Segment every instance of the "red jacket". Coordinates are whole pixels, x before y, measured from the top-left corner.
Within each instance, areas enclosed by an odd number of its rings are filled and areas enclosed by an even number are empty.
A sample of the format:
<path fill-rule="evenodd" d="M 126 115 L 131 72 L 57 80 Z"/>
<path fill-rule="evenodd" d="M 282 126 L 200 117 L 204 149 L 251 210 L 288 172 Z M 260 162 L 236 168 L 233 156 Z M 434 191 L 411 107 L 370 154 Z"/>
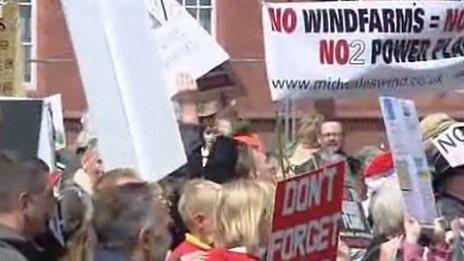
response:
<path fill-rule="evenodd" d="M 259 261 L 260 259 L 254 256 L 245 253 L 233 252 L 226 248 L 216 248 L 218 249 L 214 249 L 209 252 L 208 261 Z"/>
<path fill-rule="evenodd" d="M 168 261 L 179 261 L 181 257 L 187 254 L 188 254 L 199 251 L 207 251 L 211 249 L 211 247 L 207 244 L 202 242 L 197 238 L 194 236 L 190 234 L 186 234 L 186 237 L 184 241 L 174 250 L 170 256 L 169 255 Z"/>

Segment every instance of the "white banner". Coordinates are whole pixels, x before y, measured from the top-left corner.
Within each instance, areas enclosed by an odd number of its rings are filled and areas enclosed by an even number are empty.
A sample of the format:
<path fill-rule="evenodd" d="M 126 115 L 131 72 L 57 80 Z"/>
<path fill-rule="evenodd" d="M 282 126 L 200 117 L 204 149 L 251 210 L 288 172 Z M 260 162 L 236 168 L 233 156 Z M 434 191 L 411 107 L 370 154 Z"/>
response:
<path fill-rule="evenodd" d="M 168 92 L 164 69 L 161 65 L 162 58 L 157 54 L 150 26 L 149 16 L 144 0 L 117 0 L 105 1 L 82 0 L 61 0 L 76 54 L 89 108 L 90 121 L 97 134 L 99 151 L 102 156 L 105 168 L 110 169 L 121 167 L 133 167 L 138 169 L 143 178 L 153 181 L 159 180 L 185 163 L 186 159 L 173 109 Z"/>
<path fill-rule="evenodd" d="M 444 1 L 363 1 L 356 2 L 310 3 L 265 3 L 262 8 L 267 74 L 269 85 L 273 100 L 310 97 L 315 98 L 340 96 L 349 93 L 363 93 L 369 90 L 376 90 L 394 92 L 409 90 L 432 90 L 459 89 L 463 87 L 464 73 L 464 15 L 464 3 Z"/>
<path fill-rule="evenodd" d="M 163 58 L 168 71 L 173 74 L 180 73 L 188 73 L 195 79 L 199 78 L 217 66 L 229 59 L 228 55 L 223 49 L 204 28 L 201 27 L 197 20 L 190 15 L 176 0 L 147 0 L 149 10 L 152 16 L 155 40 L 158 47 L 158 51 Z M 213 19 L 213 12 L 210 19 Z"/>
<path fill-rule="evenodd" d="M 433 139 L 433 143 L 438 150 L 439 150 L 441 154 L 447 161 L 451 167 L 456 167 L 464 165 L 464 123 L 458 123 L 451 126 L 437 137 Z"/>
<path fill-rule="evenodd" d="M 399 99 L 392 97 L 380 97 L 380 102 L 389 142 L 394 157 L 395 168 L 406 205 L 408 213 L 418 219 L 422 224 L 433 225 L 433 221 L 436 217 L 435 202 L 432 187 L 432 178 L 428 169 L 428 165 L 422 143 L 419 121 L 414 102 L 410 100 Z"/>

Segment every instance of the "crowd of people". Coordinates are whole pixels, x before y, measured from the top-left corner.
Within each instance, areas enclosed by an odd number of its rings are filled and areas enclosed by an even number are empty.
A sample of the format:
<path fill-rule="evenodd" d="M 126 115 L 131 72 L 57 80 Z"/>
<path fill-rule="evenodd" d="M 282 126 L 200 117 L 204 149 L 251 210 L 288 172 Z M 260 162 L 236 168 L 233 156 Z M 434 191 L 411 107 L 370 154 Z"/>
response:
<path fill-rule="evenodd" d="M 324 119 L 322 115 L 312 114 L 302 119 L 296 142 L 281 148 L 281 153 L 270 153 L 257 134 L 245 122 L 239 122 L 231 104 L 220 99 L 201 101 L 182 97 L 176 100 L 179 110 L 179 125 L 188 162 L 156 183 L 143 181 L 134 169 L 119 169 L 104 171 L 104 164 L 98 155 L 98 138 L 83 132 L 77 146 L 57 153 L 57 159 L 64 167 L 62 173 L 50 172 L 51 167 L 37 159 L 25 159 L 13 152 L 0 152 L 0 260 L 70 260 L 74 261 L 159 260 L 177 261 L 216 260 L 265 260 L 271 230 L 277 181 L 306 173 L 340 161 L 346 161 L 345 198 L 358 203 L 362 208 L 370 239 L 366 248 L 353 244 L 340 233 L 337 260 L 464 260 L 464 167 L 451 167 L 430 141 L 457 121 L 442 113 L 427 116 L 421 122 L 424 146 L 432 174 L 438 217 L 432 229 L 425 230 L 413 216 L 409 215 L 403 199 L 391 154 L 386 146 L 370 146 L 356 155 L 347 155 L 344 149 L 345 130 L 341 121 Z M 178 81 L 179 92 L 195 90 L 194 81 L 183 75 Z"/>

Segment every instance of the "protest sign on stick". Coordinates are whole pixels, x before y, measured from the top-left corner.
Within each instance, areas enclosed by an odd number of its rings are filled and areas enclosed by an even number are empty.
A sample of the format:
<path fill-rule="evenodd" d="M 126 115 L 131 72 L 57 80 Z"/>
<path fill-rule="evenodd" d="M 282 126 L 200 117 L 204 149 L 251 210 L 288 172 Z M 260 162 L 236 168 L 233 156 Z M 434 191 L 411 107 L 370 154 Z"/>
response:
<path fill-rule="evenodd" d="M 456 167 L 464 165 L 464 123 L 457 123 L 452 125 L 437 137 L 433 139 L 433 143 L 435 147 L 439 150 L 441 155 L 444 157 L 451 167 Z"/>
<path fill-rule="evenodd" d="M 25 90 L 23 84 L 24 70 L 23 51 L 21 43 L 21 29 L 19 9 L 18 3 L 14 1 L 11 1 L 1 6 L 0 31 L 0 95 L 11 96 L 21 96 L 25 94 Z"/>
<path fill-rule="evenodd" d="M 17 97 L 0 97 L 0 147 L 2 150 L 13 151 L 23 157 L 28 158 L 36 157 L 42 159 L 53 171 L 55 168 L 55 151 L 58 149 L 55 147 L 56 137 L 56 131 L 52 117 L 52 110 L 50 100 L 57 102 L 56 97 L 52 96 L 44 99 L 16 98 Z M 63 120 L 60 115 L 55 115 L 56 121 Z M 62 104 L 54 104 L 58 106 Z"/>
<path fill-rule="evenodd" d="M 274 101 L 286 98 L 310 98 L 335 97 L 352 93 L 363 93 L 370 90 L 384 91 L 437 90 L 463 89 L 464 65 L 464 40 L 462 30 L 464 2 L 456 1 L 372 1 L 345 2 L 341 1 L 329 4 L 313 2 L 295 3 L 264 3 L 262 7 L 262 15 L 264 30 L 266 64 L 269 87 Z"/>
<path fill-rule="evenodd" d="M 167 71 L 174 73 L 188 73 L 196 80 L 217 66 L 229 59 L 228 55 L 223 49 L 204 28 L 201 27 L 197 20 L 190 15 L 176 0 L 148 0 L 148 8 L 152 16 L 152 22 L 153 32 L 158 51 L 163 58 Z"/>
<path fill-rule="evenodd" d="M 345 161 L 315 171 L 285 180 L 278 183 L 277 188 L 272 230 L 268 252 L 268 260 L 335 260 L 337 252 L 339 225 L 341 221 L 341 214 L 344 178 L 346 169 Z"/>
<path fill-rule="evenodd" d="M 161 57 L 157 54 L 151 30 L 148 11 L 143 0 L 92 1 L 61 0 L 76 54 L 89 108 L 90 121 L 97 134 L 99 151 L 107 169 L 122 167 L 132 167 L 138 169 L 144 179 L 157 181 L 184 164 L 186 159 L 172 105 L 170 101 Z"/>
<path fill-rule="evenodd" d="M 428 165 L 422 142 L 418 115 L 413 101 L 400 99 L 392 97 L 380 97 L 380 102 L 389 141 L 393 156 L 396 171 L 405 202 L 408 213 L 414 217 L 421 223 L 425 225 L 433 225 L 433 221 L 437 216 L 435 205 L 435 201 L 432 186 L 432 179 L 431 174 L 428 169 Z"/>

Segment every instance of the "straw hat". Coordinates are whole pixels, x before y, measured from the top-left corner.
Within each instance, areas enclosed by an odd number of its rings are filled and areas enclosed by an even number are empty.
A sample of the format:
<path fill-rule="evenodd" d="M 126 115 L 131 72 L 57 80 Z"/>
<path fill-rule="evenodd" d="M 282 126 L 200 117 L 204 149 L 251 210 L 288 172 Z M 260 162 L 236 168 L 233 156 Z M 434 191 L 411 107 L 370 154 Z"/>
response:
<path fill-rule="evenodd" d="M 457 122 L 456 121 L 444 113 L 434 113 L 436 114 L 431 114 L 427 116 L 420 122 L 420 126 L 422 131 L 422 138 L 423 140 L 427 140 L 433 138 L 437 136 L 442 132 L 444 131 L 453 124 Z"/>

